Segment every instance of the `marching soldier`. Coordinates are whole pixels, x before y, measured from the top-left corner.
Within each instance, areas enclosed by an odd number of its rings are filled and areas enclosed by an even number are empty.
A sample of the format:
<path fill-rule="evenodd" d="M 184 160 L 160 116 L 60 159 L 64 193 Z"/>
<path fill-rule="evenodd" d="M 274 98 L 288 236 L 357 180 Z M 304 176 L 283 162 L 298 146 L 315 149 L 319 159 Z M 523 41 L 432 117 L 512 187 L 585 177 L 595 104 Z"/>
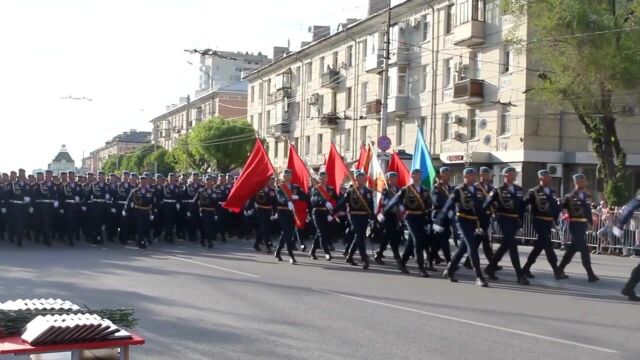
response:
<path fill-rule="evenodd" d="M 331 251 L 329 247 L 331 239 L 331 233 L 330 222 L 334 220 L 330 214 L 338 200 L 338 196 L 335 189 L 327 184 L 328 177 L 326 171 L 321 171 L 318 176 L 319 184 L 313 188 L 310 201 L 313 221 L 315 225 L 317 233 L 309 254 L 312 259 L 316 260 L 316 250 L 321 246 L 325 254 L 326 261 L 332 260 Z"/>
<path fill-rule="evenodd" d="M 59 195 L 65 222 L 65 229 L 68 239 L 69 246 L 73 246 L 77 238 L 79 230 L 76 224 L 80 223 L 80 210 L 82 195 L 82 186 L 76 180 L 76 175 L 74 171 L 68 171 L 68 181 L 61 185 Z"/>
<path fill-rule="evenodd" d="M 91 239 L 94 244 L 103 244 L 102 229 L 106 224 L 106 220 L 113 200 L 106 181 L 105 173 L 102 171 L 98 171 L 98 180 L 94 183 L 89 185 L 89 212 L 91 219 Z"/>
<path fill-rule="evenodd" d="M 468 251 L 471 258 L 471 262 L 476 275 L 476 285 L 482 287 L 488 287 L 488 284 L 484 278 L 480 266 L 480 262 L 478 253 L 479 241 L 478 235 L 482 235 L 482 229 L 480 224 L 479 215 L 484 212 L 484 204 L 486 199 L 483 193 L 475 184 L 475 170 L 472 168 L 467 168 L 463 170 L 464 183 L 454 189 L 445 205 L 441 210 L 433 227 L 436 232 L 441 233 L 445 231 L 445 226 L 447 223 L 448 212 L 456 209 L 456 221 L 463 240 L 443 274 L 444 278 L 448 279 L 452 282 L 458 282 L 455 273 L 462 258 Z"/>
<path fill-rule="evenodd" d="M 219 187 L 214 186 L 218 176 L 212 175 L 207 175 L 205 179 L 206 183 L 204 188 L 199 189 L 193 200 L 198 207 L 202 228 L 202 234 L 200 243 L 202 247 L 213 248 L 213 241 L 217 238 L 217 233 L 221 231 L 220 221 L 222 221 L 220 214 L 220 202 L 222 195 Z"/>
<path fill-rule="evenodd" d="M 480 223 L 482 230 L 482 235 L 479 235 L 485 257 L 490 264 L 494 256 L 489 236 L 492 214 L 492 209 L 486 209 L 484 213 L 479 216 Z M 475 184 L 483 193 L 486 198 L 489 198 L 489 194 L 493 192 L 495 188 L 491 183 L 491 170 L 487 167 L 481 167 L 479 172 L 480 176 L 480 181 Z M 468 255 L 463 265 L 465 268 L 472 269 L 469 256 Z M 501 270 L 502 266 L 496 265 L 496 271 Z"/>
<path fill-rule="evenodd" d="M 20 169 L 16 178 L 16 173 L 12 171 L 10 177 L 11 191 L 9 195 L 9 211 L 10 226 L 11 230 L 10 235 L 11 240 L 16 239 L 17 246 L 21 247 L 25 231 L 29 230 L 26 228 L 29 214 L 33 213 L 33 208 L 31 203 L 32 190 L 31 186 L 26 179 L 24 170 Z"/>
<path fill-rule="evenodd" d="M 529 278 L 535 278 L 529 269 L 543 250 L 545 251 L 547 258 L 557 280 L 563 279 L 567 277 L 564 273 L 559 271 L 558 266 L 558 260 L 552 245 L 551 238 L 551 231 L 554 227 L 560 213 L 559 201 L 556 197 L 556 191 L 550 187 L 551 179 L 549 172 L 545 170 L 538 171 L 539 185 L 529 190 L 526 199 L 526 203 L 531 207 L 532 220 L 533 226 L 538 236 L 533 248 L 523 268 L 523 275 Z"/>
<path fill-rule="evenodd" d="M 116 210 L 116 214 L 118 217 L 119 228 L 120 230 L 118 236 L 120 244 L 127 244 L 132 227 L 131 216 L 123 216 L 123 212 L 130 194 L 134 187 L 131 181 L 131 173 L 126 170 L 122 172 L 122 181 L 117 186 L 117 191 L 116 198 L 114 202 L 114 206 Z"/>
<path fill-rule="evenodd" d="M 58 185 L 53 182 L 52 176 L 53 174 L 51 170 L 46 170 L 46 175 L 44 179 L 36 184 L 33 194 L 37 209 L 37 213 L 40 219 L 40 234 L 42 237 L 44 244 L 49 247 L 51 246 L 52 227 L 54 218 L 54 213 L 59 207 L 59 192 Z"/>
<path fill-rule="evenodd" d="M 409 272 L 406 265 L 412 253 L 414 253 L 419 267 L 419 273 L 421 277 L 429 277 L 426 269 L 424 255 L 428 245 L 427 237 L 430 236 L 431 214 L 433 207 L 431 195 L 430 191 L 421 185 L 422 173 L 421 169 L 413 169 L 411 173 L 413 183 L 404 187 L 387 205 L 386 210 L 399 205 L 404 208 L 404 218 L 411 235 L 411 237 L 402 255 L 401 259 L 398 263 L 398 267 L 401 272 L 408 274 Z M 383 215 L 378 219 L 384 221 Z"/>
<path fill-rule="evenodd" d="M 501 244 L 490 263 L 485 269 L 485 272 L 491 280 L 497 280 L 495 274 L 496 268 L 503 256 L 508 250 L 517 278 L 517 282 L 522 285 L 530 285 L 528 280 L 524 275 L 520 263 L 516 237 L 517 233 L 523 224 L 523 217 L 526 210 L 523 189 L 518 185 L 514 183 L 517 173 L 515 168 L 508 167 L 503 170 L 504 184 L 493 191 L 490 195 L 485 204 L 485 211 L 490 208 L 495 209 L 495 213 L 497 217 L 497 223 L 500 228 L 503 235 Z"/>
<path fill-rule="evenodd" d="M 200 183 L 199 174 L 194 171 L 191 176 L 191 181 L 184 187 L 183 194 L 184 199 L 183 204 L 186 208 L 186 239 L 194 243 L 197 239 L 197 232 L 200 223 L 197 214 L 197 207 L 193 200 L 201 187 Z"/>
<path fill-rule="evenodd" d="M 591 265 L 590 254 L 586 241 L 586 232 L 592 227 L 591 195 L 584 190 L 587 184 L 586 177 L 582 174 L 577 174 L 573 176 L 575 190 L 569 194 L 565 196 L 562 207 L 568 211 L 569 215 L 569 230 L 571 237 L 571 242 L 559 266 L 559 270 L 563 273 L 565 268 L 571 261 L 576 252 L 581 252 L 582 262 L 587 273 L 589 282 L 596 282 L 600 279 L 595 275 Z"/>
<path fill-rule="evenodd" d="M 180 197 L 181 193 L 176 174 L 172 173 L 168 175 L 169 179 L 169 183 L 164 185 L 160 188 L 162 192 L 161 201 L 161 209 L 164 220 L 165 237 L 165 241 L 172 244 L 175 242 L 175 237 L 174 233 L 176 222 L 181 205 L 180 202 L 181 198 Z"/>
<path fill-rule="evenodd" d="M 224 208 L 220 208 L 219 213 L 219 217 L 221 221 L 218 228 L 218 232 L 220 233 L 222 242 L 226 242 L 226 236 L 227 232 L 231 229 L 231 215 L 229 211 Z M 218 179 L 217 175 L 214 179 L 218 182 L 215 186 L 216 190 L 221 195 L 219 200 L 224 206 L 224 203 L 227 199 L 231 189 L 228 185 L 227 180 L 227 175 L 221 174 Z"/>
<path fill-rule="evenodd" d="M 450 167 L 443 166 L 439 170 L 438 180 L 433 189 L 432 196 L 433 209 L 432 220 L 434 224 L 439 217 L 440 217 L 442 210 L 454 189 L 452 185 L 449 184 L 450 178 Z M 450 238 L 452 234 L 451 230 L 452 228 L 451 217 L 449 213 L 442 217 L 442 222 L 441 226 L 445 229 L 440 233 L 435 233 L 435 243 L 429 258 L 430 262 L 438 257 L 438 250 L 442 249 L 443 255 L 447 263 L 451 263 Z M 431 262 L 428 267 L 432 267 Z"/>
<path fill-rule="evenodd" d="M 0 240 L 4 241 L 6 232 L 8 228 L 8 214 L 7 210 L 8 206 L 8 199 L 10 192 L 10 188 L 9 175 L 6 173 L 2 173 L 2 176 L 0 180 Z"/>
<path fill-rule="evenodd" d="M 356 185 L 351 187 L 341 199 L 337 202 L 335 212 L 340 208 L 346 204 L 348 208 L 348 214 L 354 236 L 354 240 L 350 247 L 346 258 L 346 262 L 354 266 L 358 265 L 353 258 L 357 247 L 359 251 L 364 270 L 369 269 L 369 259 L 367 254 L 365 241 L 367 228 L 370 222 L 372 222 L 374 217 L 373 208 L 373 193 L 366 185 L 366 174 L 362 171 L 356 172 Z"/>
<path fill-rule="evenodd" d="M 181 207 L 178 213 L 178 217 L 176 221 L 176 227 L 177 237 L 181 239 L 186 239 L 186 221 L 187 215 L 186 217 L 188 207 L 186 202 L 192 199 L 184 198 L 182 192 L 179 197 L 186 201 L 180 205 Z M 179 178 L 178 185 L 183 192 L 188 183 L 189 175 L 186 173 L 182 173 Z"/>
<path fill-rule="evenodd" d="M 130 211 L 133 217 L 133 222 L 136 230 L 137 240 L 137 247 L 140 249 L 144 249 L 148 246 L 149 240 L 151 222 L 153 221 L 154 193 L 149 187 L 149 178 L 144 175 L 140 177 L 140 185 L 131 191 L 123 212 L 123 217 L 126 217 Z"/>
<path fill-rule="evenodd" d="M 306 194 L 296 185 L 291 183 L 292 171 L 286 168 L 283 173 L 283 182 L 278 186 L 276 194 L 277 204 L 277 219 L 280 226 L 281 232 L 280 240 L 275 253 L 275 257 L 278 261 L 282 261 L 281 252 L 286 244 L 291 265 L 297 263 L 293 253 L 294 241 L 293 237 L 295 231 L 296 223 L 305 220 L 301 219 L 297 219 L 293 202 L 295 200 L 305 200 Z"/>
<path fill-rule="evenodd" d="M 267 253 L 271 253 L 272 249 L 271 234 L 271 222 L 276 212 L 276 205 L 277 201 L 276 197 L 275 180 L 273 176 L 268 180 L 267 184 L 256 193 L 249 206 L 255 206 L 255 212 L 258 228 L 254 245 L 254 249 L 257 251 L 261 251 L 259 244 L 261 240 L 265 244 Z"/>
<path fill-rule="evenodd" d="M 397 262 L 401 260 L 401 257 L 399 251 L 399 244 L 402 226 L 400 219 L 401 215 L 400 206 L 394 206 L 386 210 L 387 206 L 398 193 L 400 190 L 397 186 L 397 173 L 393 172 L 386 173 L 387 183 L 387 188 L 383 189 L 381 199 L 381 208 L 384 219 L 380 223 L 383 229 L 383 236 L 378 250 L 375 255 L 374 260 L 377 264 L 384 265 L 383 255 L 388 245 L 390 245 L 394 258 Z"/>
<path fill-rule="evenodd" d="M 622 238 L 624 234 L 624 228 L 633 216 L 635 212 L 640 206 L 640 197 L 636 197 L 624 206 L 616 224 L 612 231 L 617 237 Z M 621 291 L 621 295 L 627 296 L 630 301 L 640 301 L 640 297 L 635 292 L 635 288 L 640 282 L 640 264 L 632 270 L 632 271 L 629 279 Z"/>
<path fill-rule="evenodd" d="M 109 179 L 108 192 L 114 196 L 110 204 L 109 213 L 108 217 L 106 221 L 106 232 L 107 238 L 109 242 L 114 242 L 116 237 L 118 234 L 118 229 L 121 215 L 121 211 L 118 212 L 119 208 L 117 207 L 118 203 L 117 200 L 119 196 L 119 181 L 117 175 L 114 173 L 109 173 Z"/>
<path fill-rule="evenodd" d="M 91 228 L 92 222 L 91 215 L 89 211 L 90 192 L 92 183 L 95 182 L 94 173 L 89 172 L 86 177 L 82 175 L 78 177 L 79 184 L 82 186 L 82 190 L 80 212 L 80 220 L 81 228 L 85 241 L 90 241 L 92 232 Z"/>
<path fill-rule="evenodd" d="M 155 174 L 155 184 L 152 189 L 154 192 L 155 200 L 156 207 L 154 207 L 154 219 L 152 225 L 153 238 L 156 243 L 158 243 L 162 232 L 165 226 L 166 220 L 164 214 L 161 207 L 163 202 L 164 190 L 165 184 L 165 180 L 164 176 L 160 174 Z"/>

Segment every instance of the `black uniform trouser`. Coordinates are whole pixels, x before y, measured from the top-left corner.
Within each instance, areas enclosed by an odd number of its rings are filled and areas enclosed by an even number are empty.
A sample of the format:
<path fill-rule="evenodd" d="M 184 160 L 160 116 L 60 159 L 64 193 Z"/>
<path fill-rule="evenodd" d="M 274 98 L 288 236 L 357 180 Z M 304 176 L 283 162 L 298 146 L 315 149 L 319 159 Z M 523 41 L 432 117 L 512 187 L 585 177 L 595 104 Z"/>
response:
<path fill-rule="evenodd" d="M 7 228 L 6 224 L 7 222 L 7 214 L 4 214 L 0 213 L 0 240 L 4 241 L 5 232 Z M 7 205 L 0 205 L 0 208 L 4 208 L 6 212 L 7 210 L 5 206 Z"/>
<path fill-rule="evenodd" d="M 176 232 L 178 236 L 182 239 L 186 236 L 185 231 L 186 233 L 186 214 L 190 204 L 189 202 L 185 202 L 181 203 L 180 209 L 177 213 L 176 224 Z"/>
<path fill-rule="evenodd" d="M 118 234 L 118 228 L 120 223 L 120 219 L 122 215 L 122 210 L 124 206 L 118 203 L 114 204 L 108 204 L 108 214 L 105 225 L 106 229 L 106 235 L 109 241 L 114 241 Z"/>
<path fill-rule="evenodd" d="M 200 218 L 202 226 L 203 231 L 202 236 L 202 243 L 206 240 L 208 244 L 212 244 L 216 238 L 218 233 L 221 232 L 220 223 L 218 220 L 218 216 L 215 211 L 211 210 L 206 210 L 202 209 L 200 212 Z"/>
<path fill-rule="evenodd" d="M 351 226 L 353 233 L 353 239 L 350 249 L 349 247 L 348 259 L 352 259 L 355 253 L 356 249 L 358 250 L 362 261 L 368 262 L 368 256 L 366 252 L 366 245 L 365 241 L 366 237 L 366 232 L 369 222 L 369 215 L 350 215 Z"/>
<path fill-rule="evenodd" d="M 155 210 L 154 208 L 154 220 L 153 220 L 151 225 L 154 239 L 159 239 L 163 229 L 164 229 L 164 225 L 165 221 L 164 212 L 156 208 Z"/>
<path fill-rule="evenodd" d="M 22 204 L 10 203 L 8 210 L 9 215 L 9 219 L 10 235 L 11 239 L 16 239 L 21 242 L 23 239 L 24 233 L 26 229 L 29 204 Z"/>
<path fill-rule="evenodd" d="M 633 291 L 640 281 L 640 264 L 638 264 L 632 271 L 629 279 L 625 285 L 624 289 L 629 291 Z"/>
<path fill-rule="evenodd" d="M 559 266 L 562 271 L 571 261 L 576 252 L 581 252 L 582 263 L 589 277 L 591 277 L 595 275 L 591 266 L 590 253 L 586 240 L 586 233 L 588 226 L 586 222 L 581 222 L 571 221 L 569 224 L 569 231 L 571 235 L 571 243 L 569 245 Z"/>
<path fill-rule="evenodd" d="M 322 210 L 314 209 L 312 217 L 313 221 L 316 228 L 316 233 L 311 250 L 311 254 L 315 254 L 316 250 L 321 247 L 326 254 L 331 254 L 329 249 L 331 234 L 331 229 L 328 218 L 330 212 L 326 210 Z"/>
<path fill-rule="evenodd" d="M 452 274 L 456 271 L 460 262 L 464 255 L 468 252 L 474 270 L 477 278 L 483 279 L 482 271 L 480 267 L 480 260 L 478 252 L 479 244 L 479 240 L 476 234 L 477 223 L 475 221 L 466 219 L 458 218 L 457 223 L 457 227 L 462 237 L 463 242 L 460 245 L 454 254 L 448 269 L 449 273 Z"/>
<path fill-rule="evenodd" d="M 450 263 L 451 261 L 450 239 L 452 234 L 450 221 L 446 221 L 446 225 L 443 225 L 444 231 L 440 233 L 436 233 L 434 237 L 434 244 L 431 248 L 430 257 L 430 262 L 438 256 L 438 251 L 441 249 L 446 262 Z M 434 213 L 434 219 L 439 215 Z"/>
<path fill-rule="evenodd" d="M 414 215 L 408 214 L 405 219 L 408 228 L 411 236 L 402 255 L 402 264 L 406 265 L 413 252 L 414 254 L 420 270 L 425 270 L 425 261 L 424 254 L 427 249 L 427 243 L 428 245 L 426 227 L 428 224 L 426 216 L 422 215 Z"/>
<path fill-rule="evenodd" d="M 65 231 L 68 238 L 70 245 L 77 239 L 78 229 L 77 225 L 80 221 L 79 216 L 80 208 L 79 204 L 75 203 L 68 202 L 64 202 L 62 205 L 64 211 Z"/>
<path fill-rule="evenodd" d="M 51 245 L 51 238 L 52 228 L 54 217 L 54 212 L 55 210 L 52 203 L 42 202 L 37 202 L 36 205 L 37 209 L 37 213 L 40 219 L 40 232 L 39 237 L 41 235 L 43 240 L 46 245 Z"/>
<path fill-rule="evenodd" d="M 505 253 L 508 251 L 517 277 L 520 277 L 522 274 L 516 237 L 517 232 L 520 227 L 520 223 L 519 219 L 499 215 L 498 220 L 498 225 L 503 235 L 502 241 L 499 247 L 495 253 L 493 259 L 490 264 L 491 268 L 495 269 L 495 268 L 501 260 Z"/>
<path fill-rule="evenodd" d="M 401 234 L 399 221 L 396 213 L 390 213 L 388 217 L 385 218 L 383 226 L 383 235 L 378 252 L 381 255 L 386 250 L 388 245 L 391 248 L 394 258 L 398 259 L 400 258 L 399 247 L 400 238 Z"/>
<path fill-rule="evenodd" d="M 482 246 L 483 252 L 489 264 L 493 261 L 494 255 L 489 236 L 490 221 L 484 221 L 486 222 L 480 221 L 480 225 L 484 233 L 476 235 L 478 239 L 478 247 Z M 468 255 L 465 261 L 465 266 L 468 262 L 470 265 L 470 259 Z"/>
<path fill-rule="evenodd" d="M 177 205 L 175 202 L 163 202 L 161 208 L 162 218 L 164 222 L 165 240 L 172 242 L 174 241 L 174 228 L 176 227 L 176 223 L 178 214 Z"/>
<path fill-rule="evenodd" d="M 151 221 L 150 216 L 151 215 L 149 209 L 137 209 L 132 209 L 132 214 L 134 222 L 135 229 L 137 237 L 137 243 L 139 247 L 143 242 L 148 243 L 150 232 Z"/>
<path fill-rule="evenodd" d="M 197 209 L 193 202 L 187 202 L 184 204 L 187 208 L 187 212 L 188 212 L 186 220 L 186 236 L 189 241 L 193 242 L 197 240 L 197 232 L 200 227 L 200 219 L 198 215 Z"/>
<path fill-rule="evenodd" d="M 355 233 L 354 227 L 353 226 L 351 220 L 349 220 L 347 230 L 346 228 L 344 240 L 345 248 L 345 252 L 349 254 L 350 250 L 354 243 Z"/>
<path fill-rule="evenodd" d="M 280 256 L 282 250 L 286 244 L 288 254 L 290 258 L 294 259 L 293 246 L 294 248 L 294 239 L 293 239 L 295 228 L 295 222 L 293 212 L 289 210 L 278 210 L 277 216 L 281 231 L 279 243 L 276 249 L 276 256 Z"/>
<path fill-rule="evenodd" d="M 117 204 L 121 206 L 123 210 L 119 212 L 120 216 L 119 218 L 120 222 L 119 227 L 120 231 L 119 232 L 119 239 L 120 243 L 125 244 L 128 242 L 130 237 L 133 233 L 135 229 L 134 217 L 134 213 L 131 208 L 129 209 L 125 209 L 125 205 Z M 125 215 L 123 217 L 122 211 L 125 211 Z"/>
<path fill-rule="evenodd" d="M 105 224 L 106 220 L 110 213 L 110 204 L 102 202 L 94 202 L 89 204 L 89 208 L 91 220 L 91 238 L 93 242 L 102 242 L 102 240 L 97 240 L 102 238 L 102 228 Z"/>
<path fill-rule="evenodd" d="M 255 245 L 259 245 L 259 239 L 268 247 L 272 247 L 271 240 L 271 221 L 272 209 L 264 209 L 258 207 L 255 213 L 257 221 L 258 229 L 256 236 Z"/>
<path fill-rule="evenodd" d="M 528 257 L 525 267 L 528 270 L 535 262 L 540 253 L 544 250 L 548 261 L 555 274 L 557 270 L 558 260 L 552 245 L 551 237 L 552 221 L 550 221 L 539 219 L 533 219 L 533 225 L 537 235 L 537 239 L 531 252 Z"/>

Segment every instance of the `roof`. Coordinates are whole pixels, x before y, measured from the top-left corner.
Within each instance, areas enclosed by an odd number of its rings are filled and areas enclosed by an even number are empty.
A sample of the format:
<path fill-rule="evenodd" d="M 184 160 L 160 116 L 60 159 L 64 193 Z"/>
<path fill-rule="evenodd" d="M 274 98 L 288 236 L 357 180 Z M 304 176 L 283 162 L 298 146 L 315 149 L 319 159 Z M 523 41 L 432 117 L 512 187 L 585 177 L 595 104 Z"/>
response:
<path fill-rule="evenodd" d="M 137 143 L 146 143 L 150 141 L 151 136 L 151 132 L 143 131 L 129 131 L 116 136 L 110 141 L 108 143 L 118 142 Z"/>
<path fill-rule="evenodd" d="M 246 92 L 248 88 L 248 83 L 245 81 L 240 81 L 242 82 L 238 82 L 222 86 L 215 90 L 216 92 L 231 91 Z"/>
<path fill-rule="evenodd" d="M 61 150 L 55 157 L 52 162 L 53 163 L 61 162 L 64 161 L 68 163 L 73 163 L 74 161 L 70 155 L 66 150 Z"/>

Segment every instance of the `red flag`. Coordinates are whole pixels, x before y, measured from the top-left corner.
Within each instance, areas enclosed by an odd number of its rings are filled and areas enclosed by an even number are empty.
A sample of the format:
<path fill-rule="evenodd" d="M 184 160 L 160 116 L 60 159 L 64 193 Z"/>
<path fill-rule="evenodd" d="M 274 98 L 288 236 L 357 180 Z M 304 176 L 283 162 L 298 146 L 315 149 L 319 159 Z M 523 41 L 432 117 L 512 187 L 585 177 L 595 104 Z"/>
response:
<path fill-rule="evenodd" d="M 360 152 L 358 160 L 356 164 L 355 165 L 355 170 L 362 170 L 366 172 L 368 172 L 368 165 L 367 167 L 370 158 L 369 155 L 368 147 L 366 147 L 363 143 L 360 147 Z M 367 168 L 366 170 L 364 169 Z"/>
<path fill-rule="evenodd" d="M 259 139 L 257 139 L 252 151 L 243 168 L 243 171 L 233 187 L 223 207 L 228 209 L 233 212 L 239 212 L 244 208 L 245 204 L 268 180 L 275 172 L 273 167 L 263 146 Z"/>
<path fill-rule="evenodd" d="M 309 194 L 309 185 L 310 175 L 306 165 L 297 153 L 293 145 L 290 144 L 289 149 L 287 168 L 292 171 L 292 178 L 291 180 L 292 184 L 298 185 L 305 193 Z M 304 228 L 305 224 L 305 219 L 307 218 L 308 206 L 306 201 L 298 200 L 294 200 L 293 202 L 295 209 L 297 219 L 299 220 L 296 224 L 298 228 Z"/>
<path fill-rule="evenodd" d="M 397 183 L 398 187 L 404 187 L 410 183 L 410 173 L 405 163 L 400 159 L 399 155 L 395 152 L 393 152 L 388 167 L 388 172 L 397 172 Z"/>
<path fill-rule="evenodd" d="M 325 163 L 325 171 L 327 172 L 328 180 L 328 185 L 333 187 L 339 192 L 340 187 L 342 184 L 344 179 L 348 174 L 348 170 L 336 148 L 334 144 L 331 144 L 331 148 L 328 156 Z"/>

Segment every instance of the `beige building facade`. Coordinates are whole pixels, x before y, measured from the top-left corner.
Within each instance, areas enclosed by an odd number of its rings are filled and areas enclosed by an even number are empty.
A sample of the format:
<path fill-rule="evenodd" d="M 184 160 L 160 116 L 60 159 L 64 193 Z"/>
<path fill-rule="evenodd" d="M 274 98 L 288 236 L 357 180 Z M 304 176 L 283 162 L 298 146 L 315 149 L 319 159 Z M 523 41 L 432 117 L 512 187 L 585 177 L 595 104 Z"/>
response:
<path fill-rule="evenodd" d="M 111 156 L 128 154 L 133 152 L 142 145 L 150 143 L 151 139 L 151 132 L 139 131 L 133 129 L 116 136 L 105 143 L 105 145 L 91 152 L 87 157 L 83 158 L 82 165 L 82 172 L 86 173 L 90 172 L 95 173 L 102 168 L 105 161 Z"/>

